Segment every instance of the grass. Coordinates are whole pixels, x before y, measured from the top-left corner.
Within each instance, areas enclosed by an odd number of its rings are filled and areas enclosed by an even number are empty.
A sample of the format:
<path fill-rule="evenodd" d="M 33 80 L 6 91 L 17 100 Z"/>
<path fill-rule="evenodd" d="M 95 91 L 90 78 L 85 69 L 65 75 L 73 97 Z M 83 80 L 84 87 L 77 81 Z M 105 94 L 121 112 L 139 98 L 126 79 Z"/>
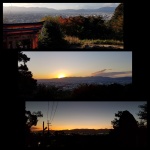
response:
<path fill-rule="evenodd" d="M 81 45 L 82 44 L 80 39 L 78 37 L 66 36 L 65 36 L 64 40 L 65 40 L 70 44 L 77 45 Z"/>
<path fill-rule="evenodd" d="M 105 45 L 123 45 L 123 41 L 115 40 L 111 39 L 113 40 L 106 40 L 96 39 L 92 40 L 94 39 L 91 40 L 87 39 L 81 40 L 77 37 L 67 36 L 66 35 L 64 39 L 70 44 L 77 45 L 86 45 L 95 44 L 102 45 L 100 44 Z"/>

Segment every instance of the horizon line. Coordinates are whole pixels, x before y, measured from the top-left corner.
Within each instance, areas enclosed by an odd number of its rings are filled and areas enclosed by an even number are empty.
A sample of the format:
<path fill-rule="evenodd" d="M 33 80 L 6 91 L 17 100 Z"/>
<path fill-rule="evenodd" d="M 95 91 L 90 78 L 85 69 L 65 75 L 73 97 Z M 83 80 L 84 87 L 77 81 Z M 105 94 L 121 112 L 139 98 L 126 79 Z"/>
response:
<path fill-rule="evenodd" d="M 74 128 L 72 129 L 50 129 L 50 131 L 56 131 L 69 130 L 105 130 L 108 129 L 106 130 L 114 129 L 112 128 L 102 128 L 98 129 L 90 128 Z M 44 131 L 41 129 L 31 129 L 31 131 Z M 47 129 L 46 131 L 48 131 Z"/>
<path fill-rule="evenodd" d="M 68 77 L 56 78 L 58 77 L 55 78 L 34 78 L 38 80 L 43 80 L 44 79 L 44 80 L 48 79 L 46 80 L 51 79 L 57 79 L 70 78 L 79 78 L 92 77 L 100 77 L 113 78 L 120 78 L 129 77 L 133 77 L 131 76 L 125 76 L 119 77 L 115 77 L 101 76 L 66 76 Z"/>
<path fill-rule="evenodd" d="M 88 9 L 89 10 L 93 10 L 94 9 L 94 10 L 102 8 L 106 8 L 107 7 L 114 8 L 118 6 L 105 6 L 97 8 L 85 8 L 75 9 L 72 8 L 68 9 L 70 8 L 63 9 L 59 9 L 46 7 L 40 7 L 28 6 L 30 7 L 24 6 L 2 6 L 5 7 L 19 7 L 23 8 L 21 7 L 28 8 L 45 8 L 57 10 L 71 10 L 69 9 L 74 10 L 79 10 L 83 9 L 84 10 Z"/>

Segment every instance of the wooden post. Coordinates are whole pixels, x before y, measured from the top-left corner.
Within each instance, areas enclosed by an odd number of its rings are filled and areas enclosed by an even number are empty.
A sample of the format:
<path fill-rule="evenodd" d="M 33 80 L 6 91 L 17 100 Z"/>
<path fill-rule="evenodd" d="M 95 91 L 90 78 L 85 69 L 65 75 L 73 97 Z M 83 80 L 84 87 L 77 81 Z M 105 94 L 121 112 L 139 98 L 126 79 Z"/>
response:
<path fill-rule="evenodd" d="M 44 127 L 44 120 L 43 122 L 43 134 L 44 136 L 44 132 L 47 128 L 48 127 Z"/>
<path fill-rule="evenodd" d="M 44 120 L 43 122 L 43 136 L 44 134 Z"/>
<path fill-rule="evenodd" d="M 52 126 L 50 124 L 52 123 L 49 123 L 49 119 L 47 123 L 48 125 L 48 135 L 50 133 L 49 128 L 49 126 Z"/>

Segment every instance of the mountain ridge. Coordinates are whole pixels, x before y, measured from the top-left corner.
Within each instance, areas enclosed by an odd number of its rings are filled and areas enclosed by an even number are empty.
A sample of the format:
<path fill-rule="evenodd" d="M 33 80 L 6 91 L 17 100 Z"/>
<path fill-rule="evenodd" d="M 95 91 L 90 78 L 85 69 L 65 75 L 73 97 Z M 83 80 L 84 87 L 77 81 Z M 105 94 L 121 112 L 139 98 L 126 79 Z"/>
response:
<path fill-rule="evenodd" d="M 128 84 L 132 83 L 132 77 L 122 77 L 114 78 L 106 77 L 97 76 L 93 77 L 69 77 L 61 78 L 45 79 L 37 79 L 37 81 L 40 85 L 40 83 L 45 84 L 51 83 L 56 85 L 56 84 L 60 85 L 59 84 L 63 85 L 64 83 L 64 85 L 67 84 L 73 84 L 71 85 L 76 84 L 74 85 L 81 84 L 114 84 L 112 83 L 121 84 Z"/>
<path fill-rule="evenodd" d="M 6 13 L 7 11 L 20 12 L 28 11 L 29 12 L 37 12 L 35 11 L 40 12 L 55 12 L 53 13 L 58 12 L 58 13 L 62 12 L 66 13 L 67 12 L 109 12 L 113 13 L 115 11 L 116 7 L 104 7 L 93 9 L 88 9 L 90 8 L 84 9 L 58 9 L 43 7 L 23 7 L 11 6 L 13 7 L 7 6 L 8 7 L 4 6 L 3 9 L 3 13 Z"/>
<path fill-rule="evenodd" d="M 57 79 L 55 80 L 66 79 L 70 79 L 68 78 L 72 79 L 76 79 L 83 78 L 81 79 L 86 78 L 101 78 L 105 79 L 103 78 L 108 79 L 122 79 L 133 78 L 131 76 L 119 77 L 110 77 L 98 76 L 94 76 L 80 77 L 82 76 L 77 77 L 71 76 L 73 77 L 69 77 L 57 78 L 53 78 L 47 79 L 49 78 L 45 79 L 40 78 L 42 79 L 35 79 L 38 80 L 50 80 Z"/>
<path fill-rule="evenodd" d="M 109 131 L 113 129 L 107 129 L 109 128 L 103 129 L 88 129 L 84 128 L 86 129 L 82 128 L 84 129 L 80 128 L 82 129 L 69 129 L 55 130 L 51 130 L 51 132 L 56 132 L 54 131 L 59 132 L 72 133 L 70 132 L 74 133 L 81 132 L 87 133 L 89 132 L 98 133 L 106 133 L 111 132 Z M 42 130 L 37 130 L 39 131 L 32 131 L 35 132 L 42 132 Z"/>

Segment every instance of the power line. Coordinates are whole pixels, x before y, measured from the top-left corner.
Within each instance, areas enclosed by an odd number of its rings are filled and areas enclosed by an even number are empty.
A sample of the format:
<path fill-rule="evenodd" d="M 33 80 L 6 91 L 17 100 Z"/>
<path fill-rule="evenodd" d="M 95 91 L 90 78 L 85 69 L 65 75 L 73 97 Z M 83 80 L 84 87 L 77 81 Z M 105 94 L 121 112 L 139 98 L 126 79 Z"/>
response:
<path fill-rule="evenodd" d="M 48 129 L 49 131 L 49 126 L 52 122 L 54 119 L 57 109 L 58 105 L 58 101 L 57 101 L 55 106 L 55 104 L 54 100 L 52 103 L 52 107 L 50 115 L 50 120 L 49 117 L 49 110 L 50 106 L 49 105 L 49 100 L 48 102 L 48 106 L 47 115 L 47 119 Z"/>
<path fill-rule="evenodd" d="M 50 116 L 50 122 L 51 122 L 53 110 L 54 106 L 54 102 L 52 102 L 52 108 Z"/>
<path fill-rule="evenodd" d="M 57 102 L 54 113 L 51 123 L 52 123 L 53 120 L 57 109 L 58 103 L 59 102 Z"/>
<path fill-rule="evenodd" d="M 55 109 L 56 109 L 55 102 L 54 103 L 53 111 L 51 121 L 51 123 L 54 117 Z"/>
<path fill-rule="evenodd" d="M 48 107 L 47 116 L 47 120 L 48 120 L 49 108 L 49 100 L 48 103 Z"/>

